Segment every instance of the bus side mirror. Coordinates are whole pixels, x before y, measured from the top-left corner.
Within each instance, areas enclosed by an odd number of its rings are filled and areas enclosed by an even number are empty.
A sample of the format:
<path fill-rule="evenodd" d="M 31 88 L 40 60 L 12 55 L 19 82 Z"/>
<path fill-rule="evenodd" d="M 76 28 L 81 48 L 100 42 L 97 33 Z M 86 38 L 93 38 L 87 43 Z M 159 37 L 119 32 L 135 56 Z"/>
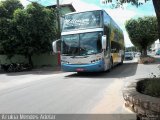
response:
<path fill-rule="evenodd" d="M 58 45 L 57 43 L 61 40 L 59 39 L 53 42 L 52 43 L 53 52 L 56 53 L 58 53 L 58 47 L 57 49 Z"/>
<path fill-rule="evenodd" d="M 101 41 L 102 39 L 101 43 L 102 41 L 102 49 L 106 49 L 107 44 L 106 35 L 103 35 Z"/>

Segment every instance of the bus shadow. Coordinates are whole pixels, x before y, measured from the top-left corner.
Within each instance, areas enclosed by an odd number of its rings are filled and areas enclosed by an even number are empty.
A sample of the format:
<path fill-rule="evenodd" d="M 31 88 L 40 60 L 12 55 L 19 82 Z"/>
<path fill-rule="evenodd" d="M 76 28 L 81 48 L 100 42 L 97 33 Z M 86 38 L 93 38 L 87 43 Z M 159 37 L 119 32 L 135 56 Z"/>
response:
<path fill-rule="evenodd" d="M 77 73 L 71 74 L 64 77 L 79 78 L 94 78 L 92 79 L 97 78 L 95 79 L 100 78 L 122 78 L 127 77 L 134 76 L 137 70 L 138 63 L 125 63 L 122 65 L 118 65 L 112 68 L 112 69 L 109 73 L 108 71 L 104 72 L 91 72 Z"/>

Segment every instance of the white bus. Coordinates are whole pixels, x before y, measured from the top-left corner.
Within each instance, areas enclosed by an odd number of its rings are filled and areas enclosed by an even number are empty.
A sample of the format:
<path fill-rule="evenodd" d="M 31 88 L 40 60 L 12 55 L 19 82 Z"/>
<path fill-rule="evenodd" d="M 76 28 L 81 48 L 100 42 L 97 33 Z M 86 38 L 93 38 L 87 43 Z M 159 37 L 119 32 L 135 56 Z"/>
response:
<path fill-rule="evenodd" d="M 103 10 L 94 10 L 90 11 L 80 12 L 76 12 L 70 13 L 65 15 L 62 27 L 61 38 L 60 42 L 61 44 L 61 67 L 63 71 L 74 72 L 94 72 L 110 70 L 113 66 L 120 63 L 122 64 L 124 59 L 124 50 L 125 52 L 124 39 L 123 32 L 108 14 Z M 57 46 L 58 40 L 53 42 L 53 50 L 56 54 L 57 50 Z"/>

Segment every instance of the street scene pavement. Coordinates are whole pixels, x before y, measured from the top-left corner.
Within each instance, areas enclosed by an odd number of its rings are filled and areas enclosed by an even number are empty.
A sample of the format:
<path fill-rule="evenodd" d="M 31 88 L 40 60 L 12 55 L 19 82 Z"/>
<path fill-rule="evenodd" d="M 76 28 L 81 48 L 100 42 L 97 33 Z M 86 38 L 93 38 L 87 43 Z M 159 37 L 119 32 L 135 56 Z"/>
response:
<path fill-rule="evenodd" d="M 94 73 L 90 73 L 78 74 L 75 72 L 62 72 L 59 68 L 52 70 L 53 69 L 47 70 L 34 70 L 29 72 L 5 73 L 0 73 L 0 113 L 43 113 L 66 114 L 134 114 L 129 110 L 124 107 L 124 102 L 122 94 L 122 91 L 125 85 L 126 85 L 130 82 L 135 79 L 147 77 L 151 77 L 151 72 L 158 76 L 159 72 L 159 67 L 158 69 L 160 58 L 156 56 L 156 62 L 152 64 L 137 64 L 137 57 L 132 60 L 124 61 L 125 64 L 114 67 L 110 72 Z"/>

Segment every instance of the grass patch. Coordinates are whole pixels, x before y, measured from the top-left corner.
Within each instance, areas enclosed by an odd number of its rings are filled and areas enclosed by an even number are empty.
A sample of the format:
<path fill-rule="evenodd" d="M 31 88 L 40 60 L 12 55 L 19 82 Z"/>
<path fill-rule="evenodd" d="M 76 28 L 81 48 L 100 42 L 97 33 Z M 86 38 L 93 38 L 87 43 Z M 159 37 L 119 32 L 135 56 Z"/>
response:
<path fill-rule="evenodd" d="M 160 78 L 147 78 L 149 79 L 142 80 L 137 83 L 137 91 L 143 94 L 150 95 L 148 96 L 156 97 L 160 98 Z"/>

